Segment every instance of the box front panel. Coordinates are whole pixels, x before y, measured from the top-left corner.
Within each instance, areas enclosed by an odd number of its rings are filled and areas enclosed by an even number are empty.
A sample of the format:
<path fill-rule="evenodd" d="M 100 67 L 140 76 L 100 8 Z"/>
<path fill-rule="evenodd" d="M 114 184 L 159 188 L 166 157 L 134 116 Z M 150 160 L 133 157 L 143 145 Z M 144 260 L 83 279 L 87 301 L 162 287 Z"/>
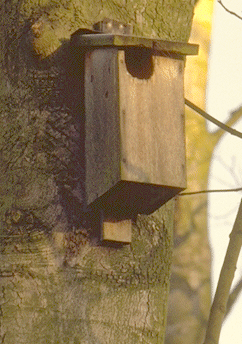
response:
<path fill-rule="evenodd" d="M 153 56 L 147 70 L 144 75 L 134 68 L 132 75 L 126 63 L 124 51 L 119 51 L 119 75 L 121 142 L 121 175 L 123 180 L 182 188 L 186 187 L 185 154 L 184 111 L 183 76 L 184 68 L 184 61 L 161 56 Z M 133 54 L 133 60 L 136 54 Z"/>

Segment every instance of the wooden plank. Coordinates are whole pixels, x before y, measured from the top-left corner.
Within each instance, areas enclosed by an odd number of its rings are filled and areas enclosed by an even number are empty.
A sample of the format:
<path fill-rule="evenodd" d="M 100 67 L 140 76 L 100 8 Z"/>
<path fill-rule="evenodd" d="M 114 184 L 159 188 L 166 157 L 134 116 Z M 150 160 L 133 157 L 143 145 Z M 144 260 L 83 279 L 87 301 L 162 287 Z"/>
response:
<path fill-rule="evenodd" d="M 102 241 L 108 241 L 124 243 L 131 243 L 132 233 L 132 221 L 128 219 L 123 220 L 111 219 L 105 219 L 102 224 L 102 231 L 101 235 Z"/>
<path fill-rule="evenodd" d="M 121 179 L 123 180 L 148 184 L 184 188 L 186 187 L 185 152 L 185 135 L 184 130 L 185 126 L 184 109 L 183 82 L 184 68 L 184 61 L 160 56 L 152 56 L 151 65 L 152 74 L 149 78 L 145 79 L 140 78 L 127 72 L 127 68 L 124 51 L 119 51 L 119 88 L 121 140 L 122 145 L 121 156 Z"/>
<path fill-rule="evenodd" d="M 142 37 L 125 35 L 105 34 L 82 34 L 74 33 L 72 36 L 72 43 L 78 46 L 94 48 L 95 47 L 117 47 L 123 49 L 126 47 L 133 47 L 146 48 L 161 52 L 167 52 L 182 55 L 197 55 L 198 53 L 199 46 L 195 44 L 191 44 L 187 43 L 179 42 L 166 41 L 158 39 L 153 39 Z"/>
<path fill-rule="evenodd" d="M 180 42 L 175 42 L 160 40 L 154 40 L 153 43 L 153 49 L 157 51 L 166 52 L 171 52 L 176 54 L 187 55 L 198 55 L 199 49 L 199 45 L 195 44 L 191 44 Z"/>
<path fill-rule="evenodd" d="M 85 142 L 86 160 L 86 190 L 87 204 L 91 203 L 110 189 L 120 180 L 120 126 L 118 93 L 117 54 L 117 48 L 111 49 L 100 49 L 93 51 L 87 53 L 85 61 L 85 108 L 86 116 L 85 120 L 86 134 Z"/>

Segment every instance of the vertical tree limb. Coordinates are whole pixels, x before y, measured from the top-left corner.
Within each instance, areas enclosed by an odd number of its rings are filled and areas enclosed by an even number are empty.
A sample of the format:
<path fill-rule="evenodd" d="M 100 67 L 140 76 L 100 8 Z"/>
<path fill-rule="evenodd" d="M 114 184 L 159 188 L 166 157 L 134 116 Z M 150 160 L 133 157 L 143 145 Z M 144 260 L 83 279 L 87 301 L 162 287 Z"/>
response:
<path fill-rule="evenodd" d="M 232 309 L 234 304 L 237 302 L 238 298 L 239 297 L 242 290 L 242 279 L 240 279 L 240 280 L 234 288 L 230 294 L 229 297 L 227 305 L 225 317 L 227 317 L 230 313 L 231 309 Z"/>
<path fill-rule="evenodd" d="M 242 243 L 242 201 L 241 201 L 237 216 L 230 236 L 230 240 L 227 251 L 221 271 L 218 284 L 213 303 L 211 308 L 206 335 L 205 339 L 204 344 L 217 344 L 219 340 L 220 333 L 223 320 L 226 313 L 226 309 L 230 290 L 236 268 L 236 266 Z"/>

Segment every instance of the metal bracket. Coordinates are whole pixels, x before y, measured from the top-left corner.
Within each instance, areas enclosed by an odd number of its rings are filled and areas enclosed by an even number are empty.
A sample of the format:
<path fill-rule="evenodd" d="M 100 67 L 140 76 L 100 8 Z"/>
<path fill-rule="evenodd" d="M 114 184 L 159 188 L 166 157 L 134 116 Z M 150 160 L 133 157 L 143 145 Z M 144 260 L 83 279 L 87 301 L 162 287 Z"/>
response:
<path fill-rule="evenodd" d="M 107 18 L 106 18 L 101 21 L 98 22 L 93 25 L 93 29 L 100 32 L 110 34 L 111 34 L 132 35 L 133 31 L 133 26 L 130 24 L 126 24 L 120 21 L 115 20 Z"/>

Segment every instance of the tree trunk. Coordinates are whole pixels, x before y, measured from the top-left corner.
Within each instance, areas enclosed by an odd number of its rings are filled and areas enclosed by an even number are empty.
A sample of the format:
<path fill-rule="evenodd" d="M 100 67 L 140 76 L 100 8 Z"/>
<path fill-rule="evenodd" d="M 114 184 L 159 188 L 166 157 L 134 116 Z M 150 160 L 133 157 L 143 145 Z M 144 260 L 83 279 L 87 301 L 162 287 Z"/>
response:
<path fill-rule="evenodd" d="M 1 252 L 0 269 L 1 321 L 0 334 L 1 342 L 9 344 L 52 343 L 163 343 L 166 320 L 166 310 L 172 253 L 173 201 L 169 202 L 150 216 L 139 215 L 133 223 L 131 245 L 103 245 L 98 238 L 96 219 L 86 215 L 84 211 L 84 125 L 82 113 L 82 71 L 78 59 L 74 56 L 69 43 L 70 35 L 81 27 L 90 28 L 93 23 L 107 17 L 134 24 L 134 34 L 159 37 L 169 40 L 188 41 L 193 12 L 193 6 L 190 0 L 183 1 L 183 6 L 175 0 L 159 1 L 98 1 L 94 3 L 89 1 L 18 1 L 4 0 L 0 8 L 0 57 L 1 65 L 0 98 L 1 130 L 0 143 L 1 151 L 0 180 Z"/>

